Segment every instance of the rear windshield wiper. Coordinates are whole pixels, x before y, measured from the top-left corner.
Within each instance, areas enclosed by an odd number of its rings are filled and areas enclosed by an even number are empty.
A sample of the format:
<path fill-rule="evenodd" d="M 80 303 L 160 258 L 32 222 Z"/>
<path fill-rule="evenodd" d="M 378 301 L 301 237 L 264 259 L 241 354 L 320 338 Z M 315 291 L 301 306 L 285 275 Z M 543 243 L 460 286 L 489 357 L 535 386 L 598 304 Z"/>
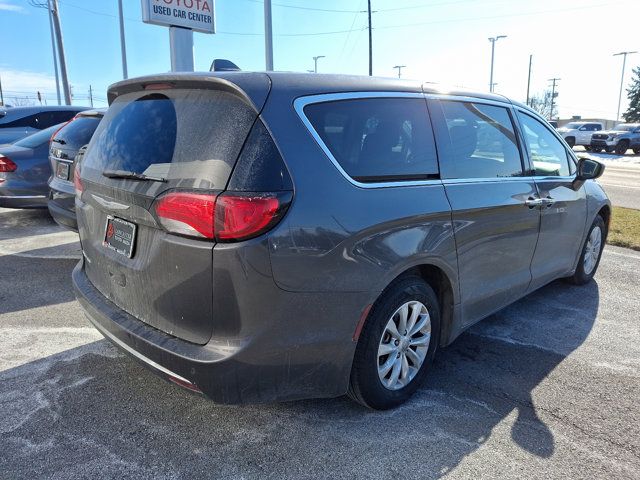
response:
<path fill-rule="evenodd" d="M 149 176 L 144 174 L 131 171 L 121 170 L 106 170 L 101 174 L 107 178 L 122 179 L 130 179 L 142 181 L 149 181 L 166 182 L 167 180 L 161 177 Z"/>

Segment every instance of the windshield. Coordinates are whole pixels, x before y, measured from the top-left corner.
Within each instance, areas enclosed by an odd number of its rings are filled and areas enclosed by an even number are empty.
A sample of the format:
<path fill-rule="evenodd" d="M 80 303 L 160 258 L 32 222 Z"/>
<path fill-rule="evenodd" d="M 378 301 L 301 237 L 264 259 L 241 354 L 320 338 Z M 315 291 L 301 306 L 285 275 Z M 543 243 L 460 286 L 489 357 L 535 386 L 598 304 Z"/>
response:
<path fill-rule="evenodd" d="M 638 127 L 634 124 L 618 124 L 614 129 L 614 130 L 619 131 L 631 131 Z"/>
<path fill-rule="evenodd" d="M 585 124 L 572 122 L 565 125 L 563 128 L 570 129 L 577 129 L 583 126 Z"/>
<path fill-rule="evenodd" d="M 54 133 L 65 124 L 63 123 L 58 124 L 21 139 L 15 142 L 14 145 L 21 147 L 28 148 L 36 148 L 46 143 L 48 143 Z"/>

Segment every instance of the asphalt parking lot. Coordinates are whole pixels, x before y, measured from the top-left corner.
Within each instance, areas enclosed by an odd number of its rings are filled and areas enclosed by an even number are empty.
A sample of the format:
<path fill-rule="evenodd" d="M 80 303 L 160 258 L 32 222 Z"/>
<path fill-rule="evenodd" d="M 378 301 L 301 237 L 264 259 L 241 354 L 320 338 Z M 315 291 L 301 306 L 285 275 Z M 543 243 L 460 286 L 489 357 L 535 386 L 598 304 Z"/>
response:
<path fill-rule="evenodd" d="M 164 382 L 112 347 L 86 321 L 71 291 L 70 274 L 80 253 L 75 236 L 56 227 L 44 212 L 0 210 L 0 479 L 150 478 L 157 479 L 226 478 L 510 478 L 640 478 L 640 253 L 607 246 L 596 280 L 583 288 L 556 281 L 472 328 L 448 348 L 440 351 L 427 383 L 408 404 L 392 412 L 367 411 L 345 398 L 267 405 L 219 406 Z"/>

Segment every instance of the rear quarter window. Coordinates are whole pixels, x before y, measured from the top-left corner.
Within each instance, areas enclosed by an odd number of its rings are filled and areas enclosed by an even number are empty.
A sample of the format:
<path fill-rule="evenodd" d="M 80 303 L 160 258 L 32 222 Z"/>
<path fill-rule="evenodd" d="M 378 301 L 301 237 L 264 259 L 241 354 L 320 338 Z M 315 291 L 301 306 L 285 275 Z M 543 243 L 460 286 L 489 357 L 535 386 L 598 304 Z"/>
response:
<path fill-rule="evenodd" d="M 303 110 L 315 131 L 343 170 L 352 178 L 360 182 L 377 182 L 430 179 L 439 177 L 435 143 L 427 111 L 426 102 L 422 99 L 400 98 L 368 98 L 343 100 L 309 104 Z"/>
<path fill-rule="evenodd" d="M 123 170 L 153 176 L 159 176 L 182 187 L 211 189 L 224 188 L 243 144 L 257 115 L 252 107 L 230 93 L 212 90 L 177 90 L 160 91 L 155 93 L 139 92 L 122 95 L 113 102 L 92 138 L 83 161 L 83 175 L 91 171 L 97 176 L 105 170 Z"/>

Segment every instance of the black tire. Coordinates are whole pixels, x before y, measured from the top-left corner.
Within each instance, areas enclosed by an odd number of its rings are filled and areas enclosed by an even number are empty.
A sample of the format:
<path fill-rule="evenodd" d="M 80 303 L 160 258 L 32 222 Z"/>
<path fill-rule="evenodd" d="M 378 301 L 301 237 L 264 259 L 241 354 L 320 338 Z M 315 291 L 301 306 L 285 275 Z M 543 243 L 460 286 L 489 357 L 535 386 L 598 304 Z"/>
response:
<path fill-rule="evenodd" d="M 597 215 L 584 240 L 581 253 L 576 271 L 573 276 L 565 278 L 567 281 L 575 285 L 583 285 L 591 281 L 597 270 L 600 262 L 607 235 L 606 225 L 603 219 L 600 215 Z M 601 243 L 597 260 L 595 264 L 590 272 L 585 272 L 585 264 L 584 260 L 587 253 L 587 246 L 589 238 L 595 227 L 599 227 L 601 232 Z"/>
<path fill-rule="evenodd" d="M 602 152 L 603 148 L 601 147 L 591 147 L 593 152 L 595 153 L 599 153 Z"/>
<path fill-rule="evenodd" d="M 633 151 L 635 155 L 640 155 L 640 148 L 634 148 Z"/>
<path fill-rule="evenodd" d="M 616 147 L 605 147 L 605 152 L 608 153 L 612 153 L 614 152 Z"/>
<path fill-rule="evenodd" d="M 585 151 L 589 152 L 590 151 L 592 150 L 592 147 L 590 146 L 584 146 Z"/>
<path fill-rule="evenodd" d="M 629 148 L 629 142 L 626 140 L 622 140 L 616 145 L 615 149 L 615 153 L 618 155 L 624 155 Z"/>
<path fill-rule="evenodd" d="M 419 276 L 411 275 L 397 279 L 385 290 L 374 304 L 366 320 L 357 345 L 352 368 L 348 393 L 352 399 L 369 408 L 380 410 L 393 408 L 405 402 L 421 385 L 432 363 L 438 343 L 440 328 L 440 310 L 436 294 Z M 412 380 L 405 386 L 396 390 L 386 389 L 378 375 L 378 348 L 388 322 L 399 308 L 405 303 L 414 300 L 421 302 L 426 308 L 431 320 L 431 336 L 427 352 L 421 365 Z"/>
<path fill-rule="evenodd" d="M 575 146 L 575 137 L 568 137 L 565 139 L 567 144 L 572 148 Z"/>

